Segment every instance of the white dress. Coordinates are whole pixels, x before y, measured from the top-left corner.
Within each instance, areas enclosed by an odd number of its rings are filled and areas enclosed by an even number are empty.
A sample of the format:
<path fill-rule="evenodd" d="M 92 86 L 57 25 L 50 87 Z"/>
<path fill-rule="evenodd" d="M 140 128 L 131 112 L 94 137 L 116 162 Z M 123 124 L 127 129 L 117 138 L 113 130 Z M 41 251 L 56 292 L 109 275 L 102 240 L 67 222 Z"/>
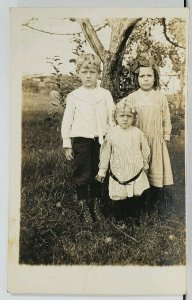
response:
<path fill-rule="evenodd" d="M 162 187 L 165 185 L 169 185 L 173 184 L 173 179 L 171 165 L 168 151 L 165 142 L 170 140 L 171 127 L 170 114 L 168 104 L 166 96 L 159 91 L 152 90 L 148 92 L 143 91 L 140 89 L 121 100 L 122 101 L 130 101 L 134 106 L 137 113 L 138 120 L 137 125 L 142 131 L 146 134 L 150 148 L 151 156 L 149 166 L 149 181 L 151 185 L 158 187 Z"/>
<path fill-rule="evenodd" d="M 108 133 L 101 148 L 100 156 L 99 171 L 98 175 L 104 177 L 109 167 L 112 172 L 115 176 L 120 182 L 127 181 L 136 176 L 143 168 L 147 169 L 148 167 L 149 158 L 150 150 L 148 145 L 147 140 L 143 132 L 139 129 L 137 127 L 131 126 L 127 129 L 123 129 L 118 125 L 111 129 Z M 109 181 L 109 195 L 112 200 L 120 200 L 129 197 L 137 196 L 141 195 L 143 191 L 149 188 L 149 184 L 148 179 L 145 172 L 142 170 L 140 176 L 135 180 L 126 185 L 120 184 L 110 176 Z"/>

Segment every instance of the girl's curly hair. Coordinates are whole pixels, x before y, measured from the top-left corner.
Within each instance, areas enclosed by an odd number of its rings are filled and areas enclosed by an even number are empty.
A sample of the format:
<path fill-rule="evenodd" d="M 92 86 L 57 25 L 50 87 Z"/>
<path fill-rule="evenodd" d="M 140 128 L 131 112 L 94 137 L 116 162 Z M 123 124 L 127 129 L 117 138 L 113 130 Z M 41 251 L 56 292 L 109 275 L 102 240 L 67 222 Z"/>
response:
<path fill-rule="evenodd" d="M 124 99 L 122 100 L 116 104 L 113 110 L 112 117 L 113 122 L 116 124 L 117 124 L 117 114 L 120 110 L 123 111 L 127 110 L 132 114 L 134 118 L 133 120 L 133 124 L 135 123 L 136 117 L 136 112 L 134 106 L 132 102 L 128 102 L 125 98 L 125 101 Z"/>

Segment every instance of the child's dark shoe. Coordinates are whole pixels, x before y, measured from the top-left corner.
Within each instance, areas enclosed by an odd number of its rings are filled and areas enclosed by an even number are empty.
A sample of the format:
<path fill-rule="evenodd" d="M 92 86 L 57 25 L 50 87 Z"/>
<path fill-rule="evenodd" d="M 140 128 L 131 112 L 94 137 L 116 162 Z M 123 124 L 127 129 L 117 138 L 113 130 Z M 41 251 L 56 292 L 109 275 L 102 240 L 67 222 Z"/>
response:
<path fill-rule="evenodd" d="M 82 221 L 86 226 L 91 227 L 92 227 L 93 221 L 89 208 L 87 205 L 87 201 L 86 199 L 82 199 L 79 203 L 81 206 L 81 211 Z"/>
<path fill-rule="evenodd" d="M 116 224 L 115 224 L 117 228 L 123 230 L 121 229 L 126 229 L 127 227 L 127 225 L 124 221 L 120 220 L 122 221 L 117 221 Z"/>

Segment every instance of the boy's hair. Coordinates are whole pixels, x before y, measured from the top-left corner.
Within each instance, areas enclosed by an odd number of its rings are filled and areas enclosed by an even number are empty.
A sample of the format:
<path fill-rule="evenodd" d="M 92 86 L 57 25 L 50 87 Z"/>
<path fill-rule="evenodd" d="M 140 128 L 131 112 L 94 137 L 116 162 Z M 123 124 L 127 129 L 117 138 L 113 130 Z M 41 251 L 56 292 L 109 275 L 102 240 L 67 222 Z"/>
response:
<path fill-rule="evenodd" d="M 136 70 L 135 71 L 135 75 L 137 76 L 135 76 L 137 88 L 139 88 L 138 75 L 139 77 L 140 67 L 151 67 L 154 73 L 154 86 L 153 86 L 156 91 L 158 89 L 160 84 L 159 83 L 159 72 L 157 67 L 154 63 L 147 60 L 140 60 L 142 61 L 138 61 L 138 66 Z"/>
<path fill-rule="evenodd" d="M 125 110 L 130 112 L 129 113 L 133 116 L 133 124 L 135 123 L 136 117 L 136 112 L 134 107 L 132 103 L 127 101 L 128 100 L 123 100 L 119 102 L 115 105 L 112 115 L 113 122 L 114 121 L 117 125 L 117 119 L 116 121 L 117 115 L 117 113 L 120 111 L 124 112 Z"/>
<path fill-rule="evenodd" d="M 83 54 L 79 55 L 79 56 L 76 61 L 76 72 L 78 73 L 80 69 L 83 64 L 87 67 L 89 68 L 92 67 L 96 68 L 99 73 L 100 73 L 101 69 L 101 61 L 99 57 L 94 54 L 88 53 L 87 54 Z"/>

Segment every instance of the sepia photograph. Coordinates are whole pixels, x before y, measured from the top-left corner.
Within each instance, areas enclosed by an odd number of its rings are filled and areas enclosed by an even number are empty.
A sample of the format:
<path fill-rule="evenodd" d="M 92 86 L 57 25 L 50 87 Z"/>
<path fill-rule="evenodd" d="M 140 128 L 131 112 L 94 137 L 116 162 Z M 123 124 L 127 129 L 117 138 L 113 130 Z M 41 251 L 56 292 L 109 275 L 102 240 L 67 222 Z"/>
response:
<path fill-rule="evenodd" d="M 164 287 L 164 279 L 170 286 L 170 294 L 175 289 L 176 293 L 184 293 L 186 287 L 185 270 L 186 261 L 185 162 L 185 119 L 187 106 L 188 16 L 186 9 L 95 9 L 16 8 L 11 10 L 11 145 L 10 199 L 9 228 L 9 260 L 10 290 L 22 292 L 31 292 L 33 287 L 28 284 L 26 288 L 19 287 L 16 276 L 12 272 L 16 266 L 25 270 L 25 276 L 36 270 L 53 268 L 56 275 L 59 267 L 65 268 L 66 275 L 74 266 L 81 270 L 92 267 L 102 273 L 112 274 L 118 270 L 116 277 L 112 275 L 114 281 L 121 282 L 119 275 L 125 276 L 122 285 L 134 295 L 145 294 L 143 281 L 140 288 L 140 276 L 144 271 L 151 278 L 153 271 L 162 279 L 153 287 L 146 287 L 146 294 L 167 294 L 169 287 Z M 127 277 L 123 273 L 134 269 L 135 286 L 126 284 Z M 107 283 L 105 288 L 98 287 L 94 293 L 110 293 Z M 75 288 L 68 289 L 55 289 L 55 293 L 66 291 L 76 294 Z M 175 270 L 178 278 L 173 280 L 170 275 Z M 36 286 L 36 292 L 42 291 Z M 50 292 L 48 286 L 44 291 Z M 101 284 L 105 285 L 106 278 Z"/>

